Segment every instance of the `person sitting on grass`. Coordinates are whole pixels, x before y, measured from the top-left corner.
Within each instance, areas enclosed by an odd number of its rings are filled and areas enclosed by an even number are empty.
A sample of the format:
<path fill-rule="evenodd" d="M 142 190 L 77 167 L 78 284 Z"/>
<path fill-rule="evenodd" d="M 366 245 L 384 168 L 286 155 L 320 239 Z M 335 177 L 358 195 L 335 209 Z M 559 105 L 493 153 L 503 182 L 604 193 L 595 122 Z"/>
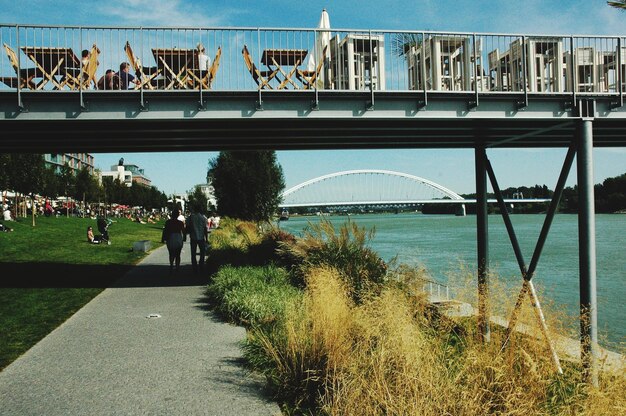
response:
<path fill-rule="evenodd" d="M 0 224 L 0 232 L 12 232 L 13 230 L 13 229 L 1 223 Z"/>
<path fill-rule="evenodd" d="M 100 236 L 94 236 L 93 229 L 91 226 L 88 226 L 87 231 L 87 238 L 89 243 L 95 244 L 99 244 L 100 242 Z"/>

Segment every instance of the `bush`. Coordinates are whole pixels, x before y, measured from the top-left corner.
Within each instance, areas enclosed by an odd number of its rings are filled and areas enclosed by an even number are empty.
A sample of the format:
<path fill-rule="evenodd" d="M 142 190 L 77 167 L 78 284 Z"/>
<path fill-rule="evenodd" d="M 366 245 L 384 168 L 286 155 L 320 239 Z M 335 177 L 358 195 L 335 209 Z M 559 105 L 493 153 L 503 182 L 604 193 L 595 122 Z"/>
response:
<path fill-rule="evenodd" d="M 313 224 L 305 231 L 303 236 L 294 242 L 288 241 L 280 243 L 278 252 L 280 260 L 291 272 L 293 284 L 299 287 L 305 287 L 305 277 L 311 268 L 325 265 L 335 268 L 343 278 L 352 299 L 358 303 L 362 301 L 370 292 L 379 290 L 381 285 L 386 279 L 387 266 L 377 253 L 367 246 L 374 234 L 374 229 L 367 233 L 364 228 L 359 228 L 356 223 L 347 221 L 337 231 L 330 221 L 324 219 L 318 224 Z"/>
<path fill-rule="evenodd" d="M 255 369 L 262 370 L 278 396 L 288 404 L 293 414 L 368 415 L 433 415 L 437 414 L 464 415 L 482 414 L 515 415 L 607 415 L 622 414 L 626 401 L 624 394 L 626 379 L 623 372 L 601 372 L 599 389 L 585 386 L 581 381 L 579 364 L 564 362 L 565 375 L 556 372 L 543 338 L 518 335 L 515 344 L 504 350 L 500 349 L 505 332 L 494 327 L 491 342 L 485 345 L 478 336 L 475 317 L 458 323 L 465 331 L 461 336 L 444 328 L 434 331 L 428 321 L 415 315 L 416 301 L 400 284 L 386 284 L 377 296 L 368 297 L 360 304 L 355 304 L 348 294 L 343 278 L 331 267 L 310 268 L 303 298 L 286 306 L 284 319 L 279 319 L 272 327 L 256 328 L 250 333 L 245 350 L 246 356 Z"/>
<path fill-rule="evenodd" d="M 262 265 L 272 263 L 276 263 L 280 264 L 281 259 L 278 253 L 279 247 L 286 244 L 289 245 L 294 244 L 296 240 L 295 236 L 287 232 L 274 227 L 273 227 L 263 233 L 259 243 L 250 246 L 248 251 L 251 263 L 257 265 Z"/>
<path fill-rule="evenodd" d="M 289 284 L 289 276 L 285 270 L 274 266 L 258 267 L 239 267 L 225 266 L 219 270 L 207 288 L 208 297 L 215 305 L 215 309 L 231 321 L 248 326 L 265 325 L 273 323 L 283 315 L 286 302 L 290 299 L 299 296 L 299 291 Z"/>
<path fill-rule="evenodd" d="M 248 265 L 261 266 L 276 263 L 280 260 L 277 253 L 277 249 L 281 243 L 295 243 L 295 237 L 291 234 L 275 227 L 244 221 L 226 218 L 223 222 L 223 226 L 213 231 L 210 238 L 209 263 L 213 269 L 213 273 L 217 272 L 219 268 L 225 265 L 244 266 Z"/>
<path fill-rule="evenodd" d="M 336 371 L 344 366 L 351 353 L 352 302 L 347 293 L 343 282 L 336 270 L 325 266 L 310 269 L 307 278 L 307 289 L 304 297 L 288 304 L 284 317 L 271 327 L 257 328 L 250 332 L 244 350 L 245 356 L 254 369 L 259 370 L 267 377 L 269 386 L 279 398 L 288 403 L 290 409 L 308 414 L 320 405 L 319 400 L 332 385 Z"/>

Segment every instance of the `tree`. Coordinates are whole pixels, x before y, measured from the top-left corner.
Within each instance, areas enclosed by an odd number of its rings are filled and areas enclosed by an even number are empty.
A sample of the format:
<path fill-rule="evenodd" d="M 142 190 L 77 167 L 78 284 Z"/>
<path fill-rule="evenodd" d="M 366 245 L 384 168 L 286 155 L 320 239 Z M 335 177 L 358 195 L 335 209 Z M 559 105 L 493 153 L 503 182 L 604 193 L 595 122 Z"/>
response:
<path fill-rule="evenodd" d="M 78 200 L 82 200 L 83 198 L 87 201 L 93 201 L 97 199 L 100 194 L 100 186 L 96 177 L 92 175 L 87 167 L 84 167 L 76 173 L 75 182 L 74 198 Z"/>
<path fill-rule="evenodd" d="M 9 176 L 10 174 L 10 155 L 5 153 L 0 153 L 0 190 L 7 190 L 9 186 L 10 180 Z"/>
<path fill-rule="evenodd" d="M 626 0 L 617 0 L 615 1 L 607 1 L 607 4 L 613 7 L 621 9 L 626 10 Z"/>
<path fill-rule="evenodd" d="M 30 195 L 31 201 L 32 225 L 35 226 L 35 207 L 34 194 L 39 193 L 43 186 L 43 179 L 45 168 L 44 156 L 40 154 L 13 154 L 11 157 L 12 172 L 20 172 L 13 175 L 13 190 L 24 195 Z"/>
<path fill-rule="evenodd" d="M 277 163 L 275 151 L 223 151 L 214 159 L 209 162 L 209 175 L 214 187 L 218 213 L 223 216 L 227 216 L 247 220 L 256 221 L 269 220 L 276 214 L 284 186 L 282 167 Z"/>
<path fill-rule="evenodd" d="M 55 198 L 59 195 L 61 187 L 59 174 L 57 176 L 56 170 L 54 166 L 46 166 L 43 175 L 42 194 L 47 197 Z"/>
<path fill-rule="evenodd" d="M 208 199 L 206 195 L 202 192 L 201 188 L 198 184 L 194 189 L 192 193 L 189 193 L 188 198 L 189 205 L 193 207 L 200 212 L 205 215 L 209 214 L 208 213 Z"/>

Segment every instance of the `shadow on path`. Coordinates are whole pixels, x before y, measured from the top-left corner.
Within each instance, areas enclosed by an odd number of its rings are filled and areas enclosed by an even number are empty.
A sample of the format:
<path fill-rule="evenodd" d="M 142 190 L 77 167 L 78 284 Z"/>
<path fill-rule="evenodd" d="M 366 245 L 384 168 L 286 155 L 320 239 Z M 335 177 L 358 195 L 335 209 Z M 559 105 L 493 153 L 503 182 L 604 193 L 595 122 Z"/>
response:
<path fill-rule="evenodd" d="M 1 262 L 0 269 L 5 278 L 0 280 L 0 288 L 82 288 L 137 287 L 169 287 L 206 285 L 209 281 L 208 273 L 193 275 L 191 266 L 183 265 L 177 274 L 169 276 L 169 265 L 142 265 L 142 273 L 133 273 L 133 266 L 117 265 L 71 264 L 45 262 L 36 263 Z"/>

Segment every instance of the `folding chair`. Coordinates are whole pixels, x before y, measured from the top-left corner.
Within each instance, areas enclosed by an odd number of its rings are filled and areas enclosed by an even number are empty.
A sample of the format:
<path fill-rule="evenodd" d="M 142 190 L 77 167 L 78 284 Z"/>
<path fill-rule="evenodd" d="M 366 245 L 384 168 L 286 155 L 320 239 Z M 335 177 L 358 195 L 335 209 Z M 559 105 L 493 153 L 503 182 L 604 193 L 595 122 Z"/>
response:
<path fill-rule="evenodd" d="M 189 81 L 198 86 L 195 88 L 211 89 L 216 73 L 218 69 L 221 55 L 221 45 L 217 50 L 215 58 L 212 63 L 210 68 L 202 74 L 199 69 L 188 70 L 189 77 Z"/>
<path fill-rule="evenodd" d="M 156 88 L 153 84 L 153 80 L 160 74 L 161 71 L 162 70 L 156 67 L 152 67 L 144 68 L 141 63 L 140 59 L 135 56 L 130 45 L 128 41 L 127 41 L 124 47 L 124 49 L 128 57 L 129 61 L 135 72 L 135 74 L 139 80 L 141 82 L 134 87 L 135 90 L 143 88 L 147 88 L 153 90 Z"/>
<path fill-rule="evenodd" d="M 99 65 L 98 56 L 99 58 L 100 51 L 96 44 L 93 44 L 87 63 L 82 66 L 82 75 L 81 73 L 81 69 L 73 68 L 66 68 L 65 80 L 61 85 L 68 85 L 70 89 L 89 89 L 93 82 L 94 88 L 97 88 L 96 72 Z"/>
<path fill-rule="evenodd" d="M 257 68 L 252 59 L 250 55 L 246 45 L 244 45 L 242 52 L 244 61 L 255 82 L 257 83 L 259 89 L 266 87 L 270 89 L 273 89 L 269 83 L 276 76 L 279 71 L 278 69 L 271 71 L 261 71 Z"/>
<path fill-rule="evenodd" d="M 302 70 L 298 69 L 296 76 L 303 84 L 303 89 L 309 89 L 314 88 L 317 80 L 323 68 L 324 63 L 326 56 L 328 46 L 324 46 L 321 57 L 318 63 L 316 68 L 312 71 L 306 70 Z"/>
<path fill-rule="evenodd" d="M 0 77 L 0 81 L 12 88 L 27 88 L 33 90 L 38 89 L 36 84 L 34 83 L 33 78 L 43 78 L 43 72 L 37 68 L 19 69 L 18 58 L 15 52 L 11 47 L 4 43 L 4 48 L 11 64 L 16 74 L 19 74 L 19 77 Z"/>

